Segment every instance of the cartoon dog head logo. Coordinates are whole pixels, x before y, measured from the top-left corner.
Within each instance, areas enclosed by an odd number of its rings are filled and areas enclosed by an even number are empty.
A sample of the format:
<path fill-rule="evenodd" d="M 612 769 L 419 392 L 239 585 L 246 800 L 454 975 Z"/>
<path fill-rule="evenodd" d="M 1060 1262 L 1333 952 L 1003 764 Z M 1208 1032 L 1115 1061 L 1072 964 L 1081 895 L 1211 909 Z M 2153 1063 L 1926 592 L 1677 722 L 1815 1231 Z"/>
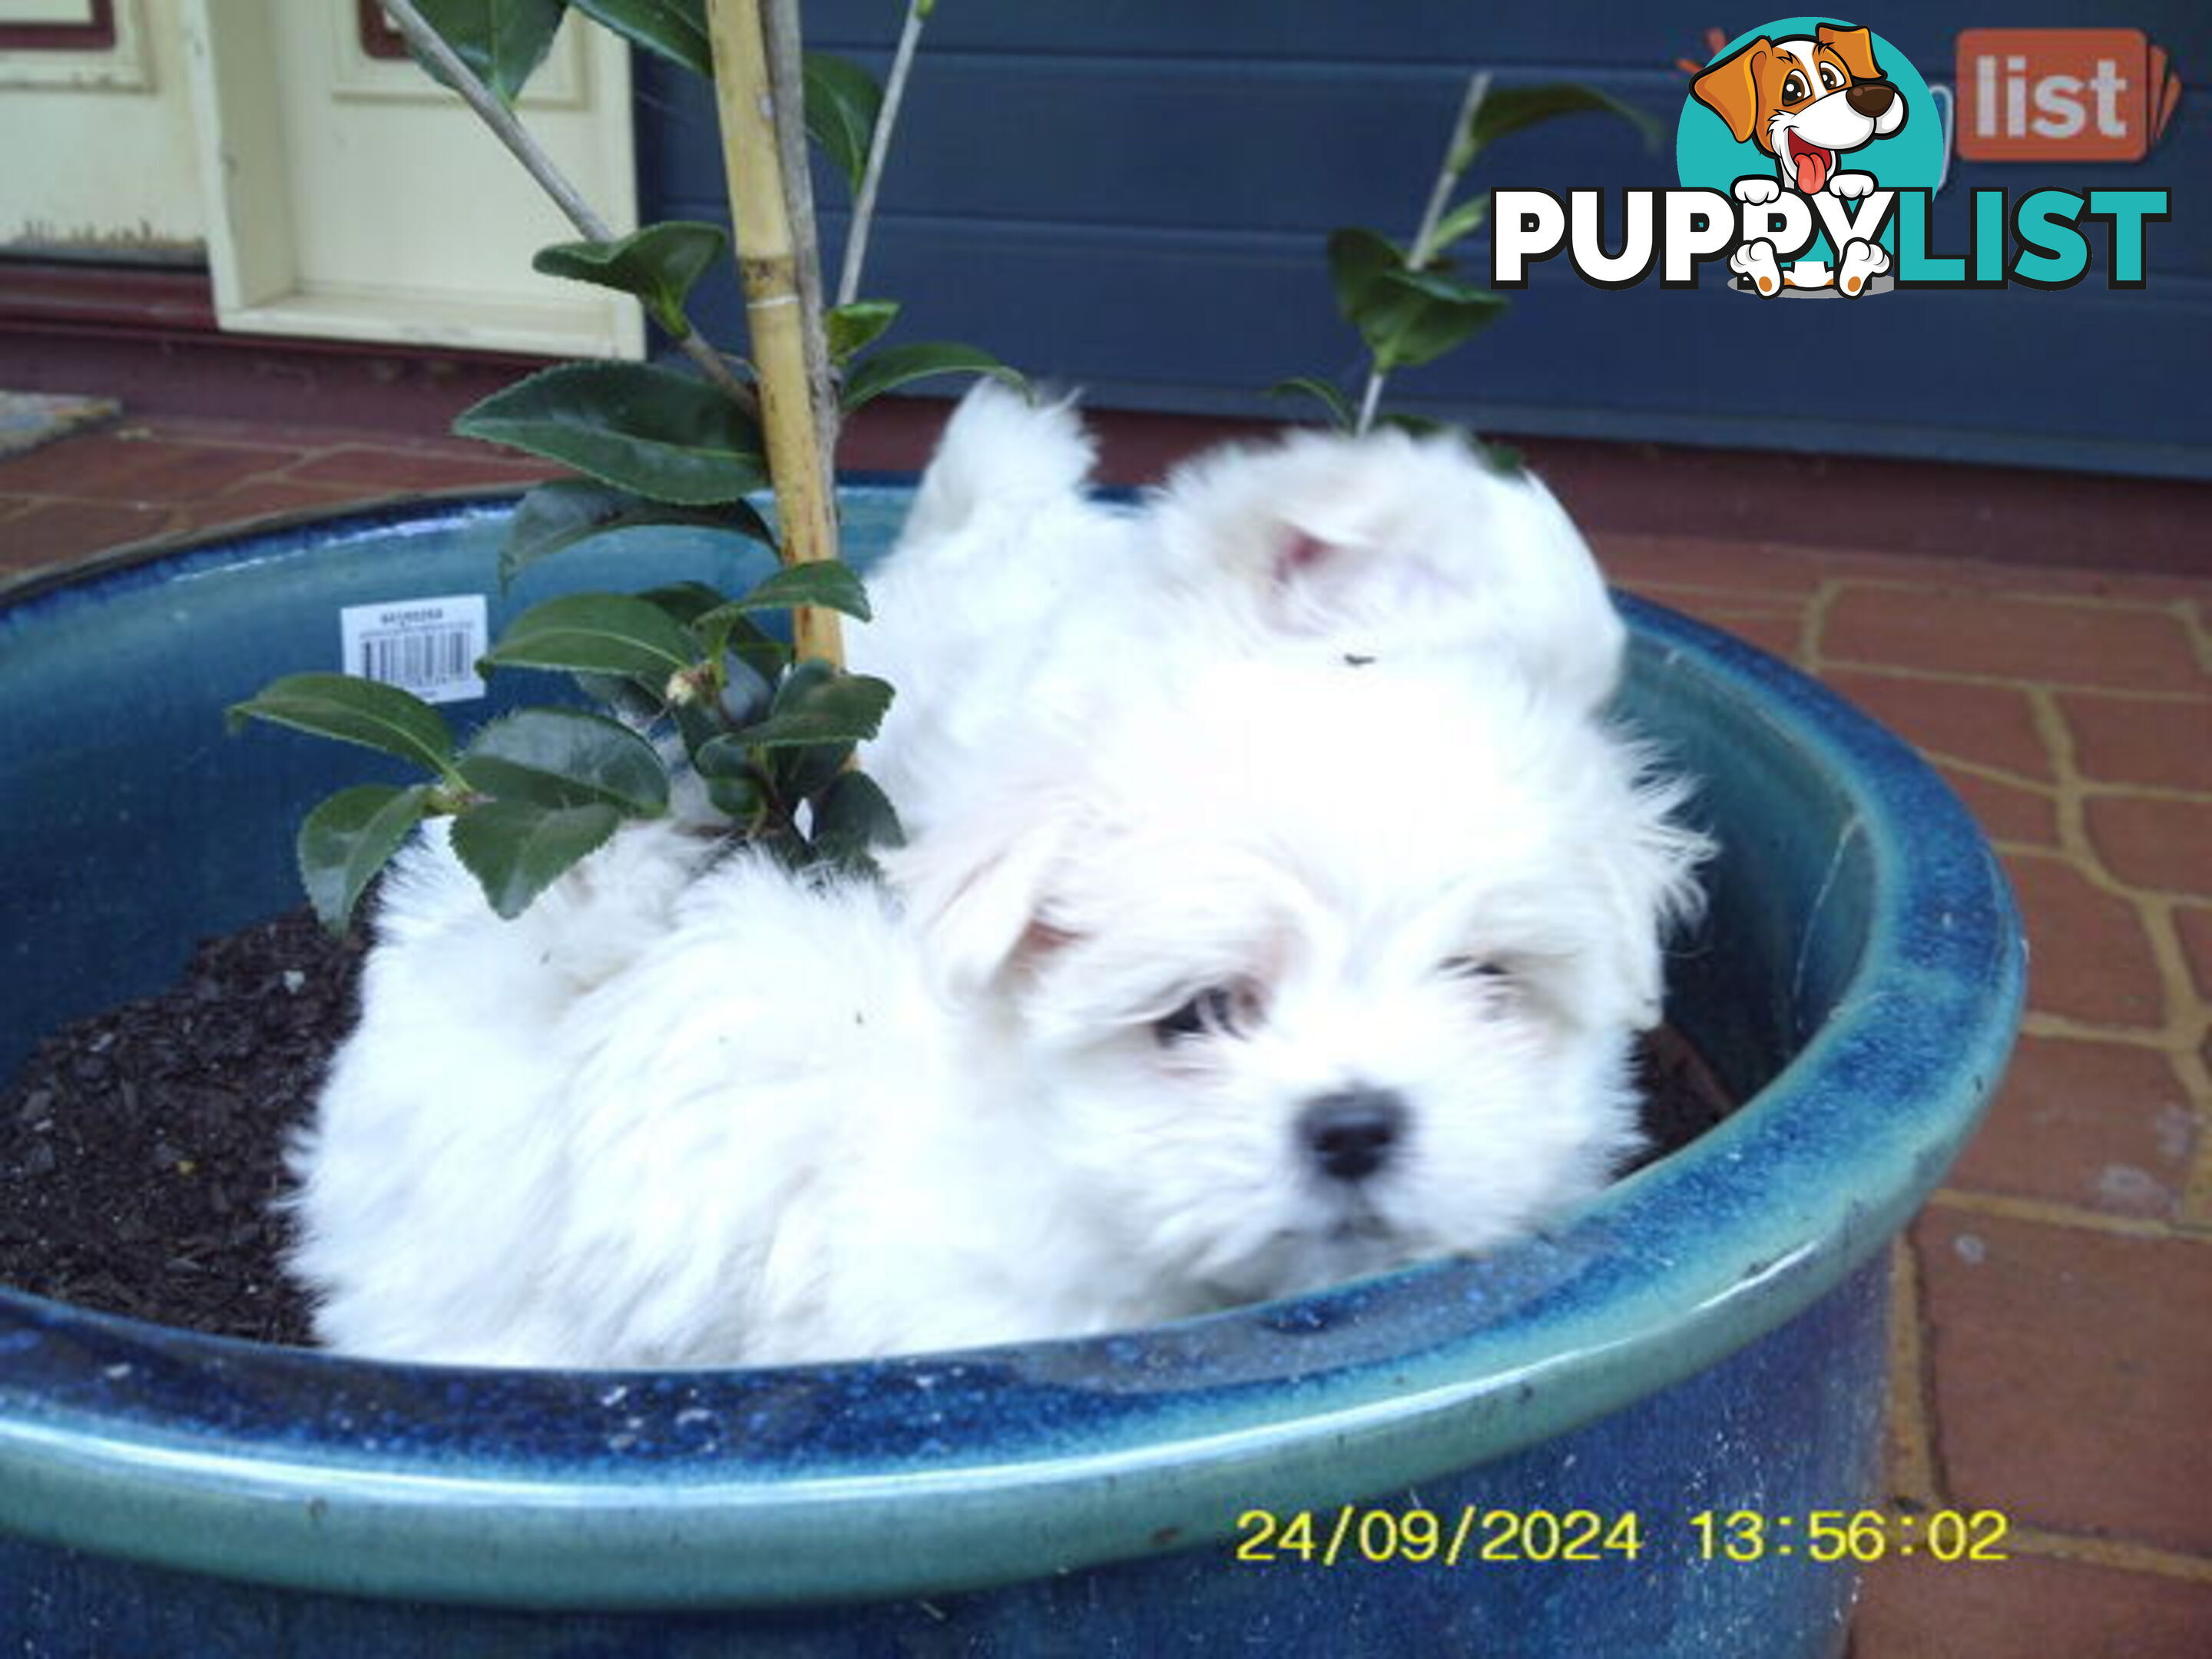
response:
<path fill-rule="evenodd" d="M 1853 221 L 1831 249 L 1817 233 L 1840 222 L 1832 210 L 1802 215 L 1781 201 L 1787 191 L 1814 208 L 1824 195 L 1840 205 L 1861 202 L 1882 185 L 1915 186 L 1935 182 L 1918 166 L 1907 166 L 1905 177 L 1890 177 L 1896 146 L 1884 146 L 1883 177 L 1877 179 L 1869 148 L 1906 131 L 1927 90 L 1909 63 L 1868 29 L 1843 22 L 1797 19 L 1771 24 L 1729 45 L 1694 76 L 1678 149 L 1685 184 L 1708 182 L 1716 160 L 1731 172 L 1717 179 L 1741 204 L 1778 205 L 1770 235 L 1747 235 L 1729 260 L 1740 287 L 1771 298 L 1788 291 L 1857 296 L 1885 289 L 1892 258 L 1880 226 Z M 1938 127 L 1931 109 L 1919 125 Z M 1786 232 L 1792 224 L 1808 227 L 1802 236 Z M 1940 134 L 1933 150 L 1940 167 Z"/>
<path fill-rule="evenodd" d="M 1848 199 L 1872 188 L 1872 176 L 1842 171 L 1838 157 L 1899 131 L 1908 117 L 1908 102 L 1880 70 L 1868 30 L 1821 23 L 1809 38 L 1759 39 L 1709 66 L 1692 83 L 1693 95 L 1727 122 L 1737 143 L 1749 141 L 1776 161 L 1782 183 L 1809 197 L 1826 188 Z"/>

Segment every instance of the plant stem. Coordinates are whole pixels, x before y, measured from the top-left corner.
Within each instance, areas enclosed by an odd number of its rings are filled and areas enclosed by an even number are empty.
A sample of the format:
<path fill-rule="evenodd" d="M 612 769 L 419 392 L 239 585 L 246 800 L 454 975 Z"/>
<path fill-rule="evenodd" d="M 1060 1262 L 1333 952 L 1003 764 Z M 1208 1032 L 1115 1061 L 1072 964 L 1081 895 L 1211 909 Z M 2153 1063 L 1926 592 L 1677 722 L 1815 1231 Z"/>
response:
<path fill-rule="evenodd" d="M 1409 270 L 1422 270 L 1436 256 L 1435 237 L 1451 197 L 1472 159 L 1474 147 L 1466 139 L 1487 93 L 1492 77 L 1488 70 L 1472 74 L 1455 121 L 1442 163 L 1407 259 Z M 1354 431 L 1363 435 L 1371 428 L 1379 404 L 1388 372 L 1371 358 Z"/>
<path fill-rule="evenodd" d="M 835 530 L 814 412 L 810 404 L 802 297 L 779 145 L 762 0 L 709 0 L 708 14 L 724 158 L 760 397 L 764 441 L 783 538 L 781 556 L 787 564 L 836 556 Z M 842 665 L 842 636 L 836 611 L 806 606 L 793 615 L 798 656 Z"/>
<path fill-rule="evenodd" d="M 474 72 L 422 15 L 411 0 L 384 0 L 385 9 L 410 48 L 430 65 L 494 133 L 587 241 L 605 245 L 618 239 L 507 106 Z M 753 393 L 684 316 L 684 331 L 674 341 L 714 385 L 750 413 L 757 408 Z"/>
<path fill-rule="evenodd" d="M 1371 358 L 1353 431 L 1356 435 L 1364 435 L 1370 430 L 1379 405 L 1387 374 Z"/>
<path fill-rule="evenodd" d="M 836 304 L 844 306 L 857 299 L 869 235 L 890 142 L 925 21 L 933 8 L 933 0 L 910 0 L 886 81 L 860 185 L 856 192 L 843 256 Z"/>
<path fill-rule="evenodd" d="M 1472 76 L 1452 131 L 1452 137 L 1409 255 L 1409 265 L 1417 270 L 1426 266 L 1437 252 L 1433 244 L 1437 229 L 1459 182 L 1471 160 L 1474 147 L 1468 142 L 1468 135 L 1486 96 L 1492 77 L 1488 71 L 1480 71 Z"/>

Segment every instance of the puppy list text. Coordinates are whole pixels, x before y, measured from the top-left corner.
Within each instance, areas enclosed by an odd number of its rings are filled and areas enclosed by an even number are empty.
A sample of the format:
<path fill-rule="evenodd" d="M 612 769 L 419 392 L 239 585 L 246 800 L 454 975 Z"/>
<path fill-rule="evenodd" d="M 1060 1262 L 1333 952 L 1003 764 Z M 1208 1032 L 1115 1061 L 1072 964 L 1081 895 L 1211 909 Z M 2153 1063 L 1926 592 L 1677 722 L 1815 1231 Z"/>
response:
<path fill-rule="evenodd" d="M 2070 288 L 2088 274 L 2093 252 L 2090 226 L 2103 223 L 2109 288 L 2144 287 L 2146 227 L 2171 218 L 2170 192 L 2164 189 L 2036 190 L 2017 195 L 2001 188 L 1972 191 L 1972 240 L 1965 252 L 1942 252 L 1929 247 L 1929 190 L 1876 188 L 1853 202 L 1825 191 L 1808 197 L 1790 190 L 1757 204 L 1705 188 L 1621 191 L 1607 248 L 1606 191 L 1593 188 L 1559 193 L 1534 187 L 1493 191 L 1491 286 L 1502 290 L 1526 288 L 1529 266 L 1565 252 L 1570 268 L 1592 287 L 1622 289 L 1644 282 L 1656 270 L 1662 289 L 1694 289 L 1702 265 L 1726 260 L 1744 242 L 1765 241 L 1785 260 L 1803 253 L 1821 234 L 1837 248 L 1896 231 L 1895 283 L 1899 288 Z"/>

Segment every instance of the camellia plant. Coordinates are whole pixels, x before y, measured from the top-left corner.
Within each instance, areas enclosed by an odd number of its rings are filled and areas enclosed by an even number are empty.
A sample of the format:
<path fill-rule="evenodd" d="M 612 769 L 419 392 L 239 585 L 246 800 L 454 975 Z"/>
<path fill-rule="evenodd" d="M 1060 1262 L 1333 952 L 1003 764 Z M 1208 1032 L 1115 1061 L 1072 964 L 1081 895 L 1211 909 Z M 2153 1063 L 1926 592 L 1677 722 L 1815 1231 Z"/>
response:
<path fill-rule="evenodd" d="M 1304 375 L 1279 382 L 1272 392 L 1309 395 L 1322 402 L 1332 423 L 1344 431 L 1364 434 L 1379 422 L 1420 432 L 1440 429 L 1442 423 L 1414 416 L 1379 413 L 1385 385 L 1393 371 L 1426 365 L 1457 348 L 1499 319 L 1510 305 L 1505 296 L 1468 282 L 1456 272 L 1451 252 L 1476 235 L 1488 220 L 1489 197 L 1481 192 L 1454 204 L 1462 179 L 1481 152 L 1502 137 L 1557 118 L 1586 112 L 1610 113 L 1630 122 L 1650 144 L 1658 130 L 1643 112 L 1598 90 L 1570 82 L 1493 88 L 1487 71 L 1471 76 L 1421 221 L 1410 244 L 1401 246 L 1371 229 L 1351 226 L 1334 231 L 1328 244 L 1329 270 L 1339 313 L 1359 333 L 1367 361 L 1357 398 L 1334 380 Z M 1495 465 L 1517 470 L 1518 456 L 1503 446 L 1483 446 Z"/>
<path fill-rule="evenodd" d="M 458 418 L 455 430 L 563 463 L 577 475 L 538 486 L 519 505 L 500 566 L 502 583 L 560 550 L 619 528 L 672 524 L 713 526 L 775 547 L 781 568 L 743 594 L 690 582 L 637 593 L 580 592 L 535 605 L 512 621 L 482 665 L 565 672 L 599 708 L 530 708 L 489 722 L 462 743 L 434 707 L 400 687 L 353 675 L 305 672 L 278 679 L 231 710 L 234 724 L 258 720 L 386 751 L 422 769 L 420 782 L 342 789 L 309 812 L 296 841 L 303 884 L 325 925 L 343 930 L 368 885 L 426 817 L 450 816 L 453 848 L 501 915 L 512 916 L 627 821 L 670 811 L 672 763 L 690 769 L 734 836 L 763 843 L 795 863 L 867 866 L 871 848 L 897 839 L 896 811 L 850 759 L 889 707 L 891 687 L 844 668 L 836 618 L 869 615 L 861 581 L 837 557 L 830 465 L 840 416 L 914 380 L 960 371 L 1020 378 L 986 352 L 962 344 L 882 345 L 899 307 L 860 295 L 862 256 L 896 110 L 933 0 L 912 0 L 885 85 L 846 59 L 800 52 L 795 0 L 386 0 L 416 59 L 478 112 L 577 228 L 582 239 L 541 250 L 537 270 L 634 295 L 691 366 L 586 362 L 550 368 L 483 401 Z M 519 123 L 513 106 L 570 10 L 715 83 L 751 340 L 751 360 L 726 356 L 702 338 L 686 310 L 693 288 L 728 260 L 730 240 L 718 226 L 678 221 L 616 237 Z M 849 186 L 854 206 L 836 305 L 824 305 L 818 271 L 806 143 L 811 135 Z M 789 611 L 789 643 L 762 621 Z M 773 488 L 774 523 L 751 499 Z"/>
<path fill-rule="evenodd" d="M 797 0 L 384 0 L 416 58 L 472 107 L 575 226 L 581 238 L 539 251 L 537 270 L 635 295 L 690 368 L 623 362 L 572 362 L 536 374 L 465 411 L 455 430 L 563 463 L 576 474 L 530 490 L 516 510 L 499 570 L 502 583 L 560 550 L 616 530 L 649 525 L 711 526 L 774 546 L 781 568 L 749 592 L 730 595 L 696 581 L 630 594 L 589 592 L 544 601 L 514 619 L 482 665 L 565 672 L 599 708 L 531 708 L 489 722 L 463 744 L 435 708 L 403 688 L 352 675 L 303 672 L 275 681 L 230 713 L 380 750 L 418 766 L 421 781 L 343 789 L 311 811 L 296 839 L 302 879 L 318 915 L 342 931 L 371 881 L 426 817 L 451 817 L 452 847 L 500 915 L 512 916 L 627 821 L 670 811 L 672 764 L 690 769 L 733 836 L 761 842 L 793 863 L 871 867 L 870 849 L 898 839 L 896 809 L 851 762 L 890 706 L 891 687 L 843 668 L 838 617 L 869 616 L 862 583 L 837 557 L 831 461 L 841 416 L 915 380 L 957 372 L 1021 377 L 976 347 L 939 343 L 884 346 L 900 307 L 860 294 L 868 233 L 899 105 L 933 0 L 910 0 L 884 84 L 847 60 L 800 51 Z M 673 221 L 615 236 L 514 116 L 513 105 L 571 10 L 714 83 L 752 357 L 728 356 L 701 337 L 686 309 L 692 289 L 732 252 L 718 225 Z M 1481 229 L 1487 198 L 1452 201 L 1468 169 L 1492 142 L 1556 116 L 1602 111 L 1654 131 L 1643 115 L 1599 91 L 1559 83 L 1495 90 L 1480 73 L 1471 79 L 1419 228 L 1407 247 L 1359 227 L 1333 234 L 1328 258 L 1340 313 L 1359 331 L 1368 362 L 1358 399 L 1333 380 L 1300 376 L 1274 388 L 1316 397 L 1342 429 L 1438 424 L 1378 410 L 1389 374 L 1434 361 L 1496 320 L 1509 301 L 1455 275 L 1450 252 Z M 852 191 L 853 212 L 834 304 L 825 300 L 817 256 L 807 143 L 811 136 Z M 789 641 L 761 619 L 789 611 Z M 754 501 L 772 491 L 774 523 Z"/>

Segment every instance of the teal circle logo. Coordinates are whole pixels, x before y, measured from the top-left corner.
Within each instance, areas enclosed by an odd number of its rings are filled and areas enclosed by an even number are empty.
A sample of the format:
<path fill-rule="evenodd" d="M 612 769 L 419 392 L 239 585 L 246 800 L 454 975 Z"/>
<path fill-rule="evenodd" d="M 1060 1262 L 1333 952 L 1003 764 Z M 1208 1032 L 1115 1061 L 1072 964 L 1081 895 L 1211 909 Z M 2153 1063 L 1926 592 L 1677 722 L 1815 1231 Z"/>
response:
<path fill-rule="evenodd" d="M 1730 40 L 1695 78 L 1678 124 L 1676 155 L 1681 184 L 1726 193 L 1753 216 L 1744 244 L 1729 258 L 1738 289 L 1765 295 L 1857 297 L 1893 287 L 1893 215 L 1873 230 L 1868 199 L 1881 191 L 1936 188 L 1943 173 L 1945 114 L 1915 67 L 1881 35 L 1839 20 L 1809 15 L 1772 21 Z M 1871 234 L 1832 234 L 1848 222 Z"/>

